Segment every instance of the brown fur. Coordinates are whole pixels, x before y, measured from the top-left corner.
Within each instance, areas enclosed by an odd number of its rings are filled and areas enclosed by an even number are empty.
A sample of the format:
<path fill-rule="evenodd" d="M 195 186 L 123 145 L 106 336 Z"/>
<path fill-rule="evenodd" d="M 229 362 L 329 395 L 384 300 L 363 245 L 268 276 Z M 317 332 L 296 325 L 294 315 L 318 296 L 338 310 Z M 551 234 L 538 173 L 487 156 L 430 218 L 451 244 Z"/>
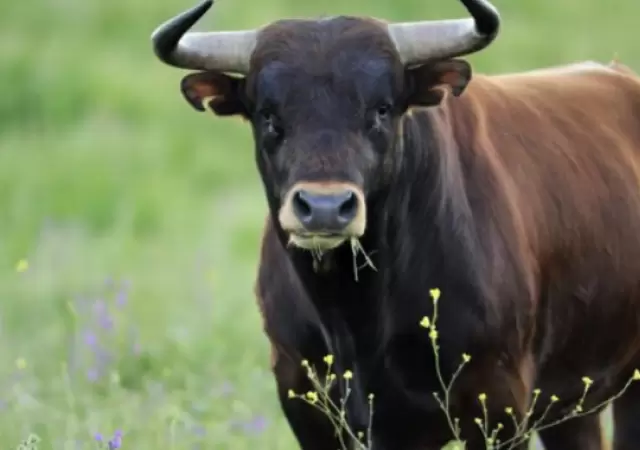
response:
<path fill-rule="evenodd" d="M 452 437 L 432 394 L 438 387 L 428 335 L 416 325 L 422 316 L 432 314 L 429 288 L 442 289 L 439 311 L 441 364 L 445 380 L 455 371 L 463 352 L 473 355 L 452 392 L 453 415 L 459 417 L 468 450 L 484 450 L 485 444 L 472 419 L 481 415 L 477 395 L 486 392 L 491 421 L 504 423 L 503 441 L 513 432 L 503 408 L 512 407 L 521 419 L 531 405 L 531 391 L 538 386 L 543 394 L 530 420 L 537 421 L 553 393 L 561 399 L 546 416 L 552 421 L 572 410 L 582 393 L 581 377 L 590 376 L 594 381 L 585 410 L 614 395 L 640 364 L 640 198 L 640 82 L 632 71 L 616 62 L 608 66 L 592 63 L 497 76 L 471 75 L 470 66 L 462 60 L 434 61 L 415 68 L 404 68 L 380 23 L 351 17 L 321 21 L 280 21 L 262 31 L 247 79 L 235 79 L 219 74 L 189 75 L 182 88 L 191 104 L 198 103 L 198 93 L 216 94 L 209 106 L 219 115 L 240 114 L 251 121 L 256 142 L 256 158 L 270 209 L 263 239 L 256 289 L 266 333 L 273 345 L 273 368 L 284 413 L 303 450 L 324 450 L 338 446 L 330 423 L 304 404 L 287 398 L 288 389 L 306 393 L 311 387 L 299 362 L 304 358 L 323 371 L 322 356 L 334 353 L 336 371 L 353 370 L 354 378 L 345 418 L 356 431 L 366 428 L 368 417 L 366 394 L 372 391 L 376 397 L 371 450 L 436 450 Z M 367 200 L 367 226 L 362 242 L 378 270 L 364 269 L 358 282 L 353 279 L 350 249 L 333 249 L 324 259 L 326 270 L 316 271 L 309 253 L 291 247 L 277 217 L 283 199 L 295 183 L 335 181 L 358 185 Z M 597 415 L 572 420 L 540 433 L 547 450 L 603 450 Z M 635 388 L 615 404 L 616 421 L 614 450 L 631 450 L 640 440 L 640 392 Z M 383 94 L 394 98 L 390 118 L 376 110 Z M 336 399 L 345 393 L 342 382 L 332 392 Z"/>
<path fill-rule="evenodd" d="M 531 317 L 517 332 L 532 363 L 525 366 L 506 396 L 518 401 L 523 414 L 532 389 L 538 385 L 548 397 L 555 393 L 572 408 L 582 387 L 580 379 L 584 374 L 598 380 L 586 405 L 591 406 L 611 396 L 640 360 L 640 316 L 638 312 L 638 269 L 640 249 L 634 236 L 640 227 L 640 186 L 637 167 L 640 145 L 640 84 L 628 71 L 612 72 L 602 69 L 491 76 L 476 76 L 460 99 L 451 99 L 435 112 L 415 108 L 410 116 L 418 122 L 432 115 L 444 139 L 458 149 L 441 156 L 443 189 L 450 191 L 452 204 L 466 205 L 468 215 L 475 219 L 472 230 L 461 229 L 461 233 L 477 232 L 483 240 L 482 270 L 486 288 L 490 290 L 494 313 L 504 315 L 500 322 L 509 320 L 511 308 L 503 308 L 503 301 L 517 301 L 514 306 Z M 564 447 L 551 443 L 549 449 L 573 448 L 601 450 L 601 433 L 594 434 L 594 440 L 582 441 L 581 433 L 592 433 L 600 426 L 587 419 L 575 419 L 548 432 L 546 441 L 568 442 L 563 430 L 570 430 L 572 446 Z M 272 303 L 272 308 L 281 308 L 273 282 L 260 277 L 263 293 Z M 490 367 L 484 383 L 492 399 L 498 400 L 496 367 Z M 508 299 L 515 276 L 525 283 L 528 294 L 525 298 Z M 468 391 L 480 392 L 478 372 L 470 376 Z M 604 299 L 622 296 L 615 305 Z M 288 269 L 278 276 L 296 277 Z M 290 362 L 292 372 L 302 355 Z M 307 386 L 302 379 L 290 387 Z M 275 272 L 264 266 L 272 278 Z M 267 236 L 274 231 L 268 225 Z M 598 384 L 609 387 L 597 390 Z"/>

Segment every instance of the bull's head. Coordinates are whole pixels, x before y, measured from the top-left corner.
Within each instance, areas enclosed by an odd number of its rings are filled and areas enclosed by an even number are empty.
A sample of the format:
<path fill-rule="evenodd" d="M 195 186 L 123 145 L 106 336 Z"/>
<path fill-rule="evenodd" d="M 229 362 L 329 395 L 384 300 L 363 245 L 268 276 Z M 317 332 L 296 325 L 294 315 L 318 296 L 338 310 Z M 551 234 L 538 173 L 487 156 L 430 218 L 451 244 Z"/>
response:
<path fill-rule="evenodd" d="M 157 27 L 152 37 L 155 54 L 168 65 L 201 71 L 187 76 L 182 80 L 182 92 L 193 107 L 201 111 L 207 106 L 217 115 L 241 115 L 251 122 L 255 139 L 256 157 L 272 213 L 292 243 L 301 248 L 327 250 L 338 246 L 348 239 L 361 237 L 366 231 L 367 201 L 391 179 L 402 153 L 396 144 L 401 130 L 400 119 L 411 105 L 433 106 L 439 103 L 445 90 L 459 96 L 471 78 L 471 69 L 465 61 L 452 58 L 481 50 L 492 42 L 497 34 L 500 20 L 496 9 L 486 0 L 461 0 L 473 18 L 465 19 L 388 24 L 374 19 L 339 17 L 317 20 L 285 20 L 272 23 L 257 30 L 224 32 L 188 32 L 212 5 L 212 0 L 206 1 Z"/>

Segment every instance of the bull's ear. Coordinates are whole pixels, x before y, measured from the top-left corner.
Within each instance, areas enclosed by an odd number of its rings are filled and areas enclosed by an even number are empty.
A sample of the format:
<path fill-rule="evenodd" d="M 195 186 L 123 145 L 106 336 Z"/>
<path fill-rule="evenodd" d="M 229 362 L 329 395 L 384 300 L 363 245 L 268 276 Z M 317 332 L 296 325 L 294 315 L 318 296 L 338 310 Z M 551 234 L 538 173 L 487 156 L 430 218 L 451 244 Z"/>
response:
<path fill-rule="evenodd" d="M 207 71 L 190 74 L 184 77 L 181 82 L 181 92 L 190 105 L 198 111 L 205 111 L 205 107 L 209 107 L 214 113 L 221 116 L 238 115 L 247 116 L 246 106 L 242 100 L 244 89 L 244 78 L 239 78 L 216 72 Z"/>
<path fill-rule="evenodd" d="M 444 97 L 446 90 L 456 97 L 462 94 L 472 77 L 472 70 L 469 63 L 460 59 L 449 59 L 426 64 L 418 67 L 407 70 L 407 83 L 409 90 L 409 96 L 408 101 L 409 105 L 433 106 L 439 104 Z"/>

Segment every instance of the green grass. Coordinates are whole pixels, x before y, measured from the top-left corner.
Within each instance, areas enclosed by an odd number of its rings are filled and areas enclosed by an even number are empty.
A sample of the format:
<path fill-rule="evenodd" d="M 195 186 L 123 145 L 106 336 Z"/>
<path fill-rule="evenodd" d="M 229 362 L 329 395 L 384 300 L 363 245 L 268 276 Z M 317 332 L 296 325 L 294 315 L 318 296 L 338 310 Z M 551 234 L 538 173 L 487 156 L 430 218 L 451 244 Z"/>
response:
<path fill-rule="evenodd" d="M 11 449 L 33 432 L 42 438 L 40 449 L 94 448 L 93 434 L 124 430 L 124 449 L 295 449 L 294 441 L 278 406 L 269 367 L 269 352 L 252 292 L 265 204 L 253 161 L 249 128 L 237 120 L 215 120 L 211 115 L 195 113 L 181 98 L 177 86 L 183 72 L 160 65 L 150 51 L 149 34 L 159 22 L 196 2 L 131 0 L 36 0 L 3 2 L 0 8 L 0 265 L 0 401 L 0 443 Z M 479 72 L 511 71 L 586 59 L 606 61 L 616 53 L 629 66 L 640 70 L 637 29 L 638 0 L 495 0 L 505 19 L 502 36 L 490 50 L 470 58 Z M 232 28 L 257 26 L 279 17 L 345 13 L 373 15 L 394 20 L 448 17 L 464 13 L 456 1 L 394 0 L 300 2 L 292 0 L 222 0 L 197 28 Z M 89 330 L 101 331 L 81 305 L 101 299 L 112 303 L 114 327 L 99 338 L 114 355 L 103 380 L 91 381 L 88 376 L 94 354 L 86 342 L 73 349 L 71 340 Z M 129 282 L 126 307 L 117 307 L 114 298 L 123 279 Z M 27 272 L 16 273 L 15 264 L 23 257 L 30 262 Z"/>

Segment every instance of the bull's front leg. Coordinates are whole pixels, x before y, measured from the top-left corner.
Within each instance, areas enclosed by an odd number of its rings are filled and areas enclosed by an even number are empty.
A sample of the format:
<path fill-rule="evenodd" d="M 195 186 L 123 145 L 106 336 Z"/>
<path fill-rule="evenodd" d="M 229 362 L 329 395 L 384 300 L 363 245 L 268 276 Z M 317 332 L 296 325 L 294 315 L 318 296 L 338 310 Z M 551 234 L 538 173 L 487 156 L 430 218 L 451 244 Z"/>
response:
<path fill-rule="evenodd" d="M 301 450 L 330 450 L 343 448 L 336 429 L 327 415 L 300 398 L 291 396 L 292 392 L 298 395 L 305 395 L 308 391 L 318 391 L 309 378 L 306 369 L 302 366 L 301 360 L 281 354 L 274 354 L 273 363 L 273 371 L 277 385 L 277 389 L 281 407 L 292 431 L 297 440 Z M 332 388 L 330 394 L 334 404 L 339 405 L 339 398 L 338 389 Z M 323 361 L 309 363 L 320 371 L 319 376 L 324 375 Z M 344 442 L 348 442 L 348 438 L 343 435 Z"/>
<path fill-rule="evenodd" d="M 529 448 L 531 437 L 527 432 L 530 425 L 529 416 L 534 394 L 532 357 L 530 355 L 520 360 L 511 360 L 511 364 L 490 358 L 470 366 L 467 374 L 460 377 L 462 397 L 459 412 L 465 418 L 460 421 L 467 450 L 484 450 L 490 447 L 486 441 L 491 438 L 493 446 L 500 440 L 500 448 L 514 450 L 525 450 Z"/>

